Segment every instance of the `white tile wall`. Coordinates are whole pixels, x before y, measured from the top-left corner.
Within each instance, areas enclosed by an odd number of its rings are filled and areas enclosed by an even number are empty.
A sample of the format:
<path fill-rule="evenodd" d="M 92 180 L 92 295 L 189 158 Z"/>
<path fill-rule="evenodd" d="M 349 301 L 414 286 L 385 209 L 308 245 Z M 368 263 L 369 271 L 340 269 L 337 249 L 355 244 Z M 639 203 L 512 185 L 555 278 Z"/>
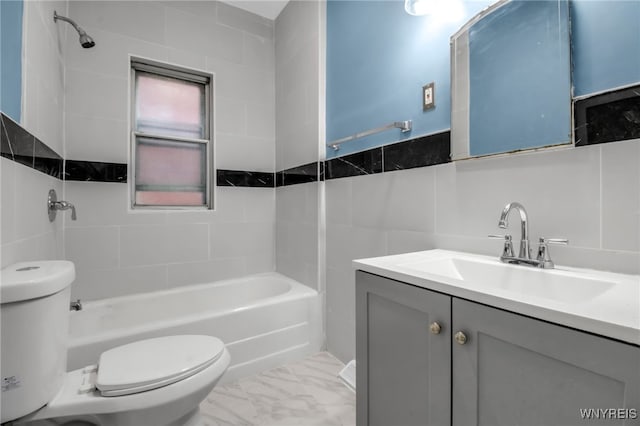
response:
<path fill-rule="evenodd" d="M 638 140 L 601 145 L 602 163 L 602 248 L 614 250 L 640 251 L 640 191 L 636 190 L 640 185 L 640 144 Z"/>
<path fill-rule="evenodd" d="M 276 192 L 276 262 L 278 271 L 295 279 L 313 288 L 318 288 L 318 214 L 318 194 L 320 183 L 310 183 L 306 184 L 279 187 Z"/>
<path fill-rule="evenodd" d="M 319 161 L 320 127 L 324 126 L 319 113 L 321 100 L 319 93 L 321 73 L 319 60 L 322 43 L 318 32 L 325 16 L 321 13 L 324 2 L 290 1 L 276 20 L 275 31 L 276 104 L 273 120 L 277 137 L 276 152 L 276 171 Z M 324 214 L 319 204 L 324 190 L 323 182 L 281 187 L 276 189 L 276 263 L 278 271 L 322 292 L 324 271 L 321 251 L 324 241 L 322 222 Z"/>
<path fill-rule="evenodd" d="M 271 189 L 218 187 L 216 191 L 216 211 L 157 212 L 128 210 L 127 185 L 112 183 L 67 182 L 67 198 L 77 201 L 78 221 L 66 221 L 66 242 L 67 258 L 74 261 L 80 273 L 73 286 L 84 299 L 102 298 L 236 277 L 248 274 L 275 270 L 275 191 Z M 100 289 L 93 279 L 104 284 L 108 276 L 122 281 L 108 285 L 108 290 Z M 155 277 L 162 273 L 162 279 L 139 279 L 144 270 L 151 270 Z"/>
<path fill-rule="evenodd" d="M 49 189 L 55 189 L 58 194 L 62 194 L 62 182 L 45 174 L 2 157 L 0 164 L 0 174 L 2 181 L 0 192 L 0 219 L 1 223 L 0 234 L 1 247 L 0 252 L 0 267 L 4 267 L 17 262 L 33 260 L 51 260 L 63 258 L 63 237 L 62 224 L 63 219 L 59 216 L 54 223 L 49 222 L 47 212 L 45 207 Z"/>
<path fill-rule="evenodd" d="M 168 288 L 167 271 L 167 265 L 156 265 L 152 266 L 146 266 L 126 268 L 108 269 L 88 269 L 80 268 L 76 270 L 76 279 L 72 285 L 71 290 L 71 296 L 74 300 L 78 298 L 85 300 L 89 300 L 107 298 L 135 293 L 139 293 L 162 290 Z"/>
<path fill-rule="evenodd" d="M 242 257 L 230 257 L 226 258 L 221 258 L 210 261 L 202 262 L 193 262 L 168 265 L 168 282 L 170 287 L 174 287 L 198 283 L 206 283 L 241 276 L 245 274 L 246 268 L 246 258 Z M 259 272 L 264 272 L 264 269 Z"/>
<path fill-rule="evenodd" d="M 562 237 L 568 238 L 575 247 L 599 247 L 599 232 L 584 232 L 599 229 L 600 202 L 599 189 L 599 146 L 553 151 L 544 151 L 519 155 L 458 162 L 436 168 L 437 189 L 436 216 L 436 233 L 442 234 L 462 235 L 472 237 L 483 237 L 491 233 L 500 233 L 497 223 L 502 207 L 510 201 L 519 201 L 526 207 L 530 218 L 529 227 L 531 236 Z M 519 229 L 515 220 L 509 232 L 519 236 Z"/>
<path fill-rule="evenodd" d="M 218 35 L 217 30 L 218 26 L 215 23 L 215 17 L 204 15 L 196 15 L 180 11 L 176 9 L 166 8 L 166 45 L 176 50 L 192 52 L 203 56 L 218 57 L 218 52 L 214 41 Z M 232 60 L 242 55 L 242 35 L 241 33 L 230 39 L 234 47 L 240 50 L 239 54 L 230 58 L 232 62 L 240 62 Z M 226 56 L 219 59 L 229 59 Z"/>
<path fill-rule="evenodd" d="M 274 31 L 273 21 L 231 6 L 223 3 L 217 3 L 217 21 L 219 24 L 241 29 L 251 34 L 267 39 L 273 39 Z"/>
<path fill-rule="evenodd" d="M 34 1 L 24 2 L 23 33 L 23 73 L 22 114 L 21 125 L 61 155 L 63 151 L 64 61 L 63 37 L 66 29 L 53 22 L 53 10 L 65 15 L 67 11 L 67 1 Z M 0 238 L 0 268 L 19 261 L 63 259 L 63 245 L 62 218 L 58 218 L 53 224 L 49 222 L 45 207 L 49 189 L 55 189 L 60 196 L 63 192 L 62 182 L 35 170 L 2 158 L 0 165 L 1 184 L 0 193 L 0 213 L 1 217 Z"/>
<path fill-rule="evenodd" d="M 95 27 L 110 32 L 154 43 L 162 44 L 165 40 L 166 30 L 164 23 L 166 15 L 166 9 L 162 3 L 140 1 L 77 1 L 69 3 L 69 14 L 86 29 Z M 100 40 L 95 40 L 97 44 Z"/>
<path fill-rule="evenodd" d="M 66 14 L 68 2 L 64 1 L 53 2 L 45 1 L 29 1 L 24 3 L 23 32 L 23 89 L 22 124 L 26 129 L 59 153 L 63 152 L 63 140 L 64 82 L 64 52 L 62 42 L 66 28 L 53 22 L 53 12 L 55 8 L 60 14 Z"/>
<path fill-rule="evenodd" d="M 15 169 L 20 165 L 3 157 L 0 157 L 0 192 L 1 196 L 0 211 L 0 244 L 5 244 L 16 240 L 15 226 L 14 226 L 16 215 L 15 207 L 16 193 L 16 173 Z"/>
<path fill-rule="evenodd" d="M 585 147 L 553 150 L 463 161 L 431 167 L 365 176 L 326 181 L 327 254 L 327 344 L 330 351 L 344 361 L 354 358 L 354 272 L 351 266 L 352 259 L 439 248 L 458 250 L 499 256 L 502 242 L 487 239 L 486 234 L 503 232 L 496 225 L 503 206 L 510 201 L 521 201 L 529 213 L 531 242 L 540 236 L 570 238 L 569 247 L 553 246 L 550 251 L 556 263 L 628 273 L 640 274 L 640 139 Z M 515 240 L 519 239 L 518 219 L 513 218 L 510 228 Z"/>
<path fill-rule="evenodd" d="M 186 1 L 94 1 L 70 3 L 69 12 L 97 42 L 93 49 L 80 49 L 75 33 L 68 33 L 64 43 L 67 56 L 65 125 L 67 158 L 96 161 L 127 162 L 129 155 L 128 100 L 129 54 L 208 71 L 214 74 L 215 165 L 219 168 L 273 172 L 275 165 L 275 95 L 273 22 L 241 10 L 214 2 Z M 67 182 L 65 197 L 78 208 L 78 221 L 67 221 L 67 256 L 75 261 L 79 273 L 74 292 L 90 299 L 121 295 L 275 270 L 275 190 L 260 188 L 215 188 L 215 211 L 168 212 L 130 211 L 128 185 L 107 183 Z M 145 279 L 144 272 L 149 272 L 153 278 Z"/>
<path fill-rule="evenodd" d="M 66 151 L 71 154 L 70 158 L 76 160 L 96 161 L 96 159 L 106 162 L 127 163 L 129 154 L 129 146 L 128 139 L 129 131 L 127 121 L 123 120 L 89 115 L 85 113 L 73 113 L 68 111 L 65 115 L 66 142 L 65 143 Z"/>
<path fill-rule="evenodd" d="M 82 48 L 75 33 L 69 33 L 65 41 L 65 68 L 127 79 L 131 68 L 130 67 L 128 54 L 144 57 L 151 57 L 160 60 L 167 60 L 169 50 L 165 44 L 147 41 L 115 31 L 109 28 L 96 27 L 82 21 L 78 18 L 78 22 L 82 22 L 82 26 L 97 44 L 93 47 L 88 49 Z M 74 2 L 70 8 L 75 20 L 78 14 L 76 7 L 89 2 Z"/>
<path fill-rule="evenodd" d="M 248 170 L 272 171 L 275 155 L 275 131 L 273 127 L 275 104 L 273 22 L 229 6 L 195 1 L 160 2 L 137 1 L 71 2 L 69 11 L 97 42 L 93 49 L 81 49 L 74 33 L 68 33 L 65 42 L 68 87 L 66 101 L 67 157 L 98 161 L 124 161 L 128 155 L 128 97 L 129 55 L 138 56 L 214 72 L 214 125 L 217 141 L 216 162 L 218 167 Z M 246 114 L 252 115 L 251 127 Z M 225 13 L 217 14 L 220 7 Z"/>
<path fill-rule="evenodd" d="M 85 115 L 105 119 L 109 119 L 126 123 L 128 111 L 128 80 L 123 77 L 71 69 L 67 69 L 66 74 L 67 87 L 65 108 L 67 114 Z M 67 124 L 75 126 L 75 122 Z"/>
<path fill-rule="evenodd" d="M 291 1 L 284 9 L 276 20 L 275 32 L 276 84 L 276 131 L 278 138 L 276 153 L 276 169 L 281 170 L 318 160 L 319 128 L 319 114 L 313 112 L 309 105 L 320 105 L 319 95 L 320 67 L 319 63 L 321 42 L 319 32 L 322 17 L 321 10 L 324 6 L 324 2 Z"/>
<path fill-rule="evenodd" d="M 113 226 L 108 227 L 85 227 L 69 228 L 65 230 L 65 257 L 76 264 L 78 269 L 115 269 L 119 267 L 119 246 L 120 228 Z"/>

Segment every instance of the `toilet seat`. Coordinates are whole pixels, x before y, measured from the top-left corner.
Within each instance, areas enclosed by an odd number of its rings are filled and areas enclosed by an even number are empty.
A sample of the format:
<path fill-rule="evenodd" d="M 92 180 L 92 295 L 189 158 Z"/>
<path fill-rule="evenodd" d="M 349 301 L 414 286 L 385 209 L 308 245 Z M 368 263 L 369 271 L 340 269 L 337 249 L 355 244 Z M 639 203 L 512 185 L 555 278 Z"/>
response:
<path fill-rule="evenodd" d="M 172 384 L 196 374 L 214 363 L 221 355 L 224 349 L 224 343 L 215 337 L 198 335 L 180 335 L 148 339 L 121 346 L 108 350 L 101 354 L 99 362 L 95 386 L 102 396 L 111 397 L 122 396 L 147 391 Z"/>
<path fill-rule="evenodd" d="M 95 387 L 97 374 L 86 370 L 95 370 L 96 365 L 91 368 L 83 368 L 67 372 L 61 389 L 49 403 L 40 409 L 19 419 L 17 424 L 39 420 L 52 419 L 73 419 L 85 416 L 101 419 L 98 424 L 105 426 L 173 425 L 173 420 L 184 415 L 189 411 L 197 408 L 199 402 L 204 399 L 230 365 L 230 354 L 219 339 L 209 336 L 201 336 L 212 344 L 217 341 L 222 348 L 217 357 L 200 371 L 189 370 L 192 374 L 169 384 L 150 389 L 115 397 L 105 397 Z M 180 339 L 162 338 L 166 343 L 182 341 Z M 92 390 L 84 388 L 92 384 Z M 155 354 L 147 355 L 149 360 Z M 216 352 L 212 349 L 209 354 Z M 190 346 L 191 350 L 196 346 Z"/>

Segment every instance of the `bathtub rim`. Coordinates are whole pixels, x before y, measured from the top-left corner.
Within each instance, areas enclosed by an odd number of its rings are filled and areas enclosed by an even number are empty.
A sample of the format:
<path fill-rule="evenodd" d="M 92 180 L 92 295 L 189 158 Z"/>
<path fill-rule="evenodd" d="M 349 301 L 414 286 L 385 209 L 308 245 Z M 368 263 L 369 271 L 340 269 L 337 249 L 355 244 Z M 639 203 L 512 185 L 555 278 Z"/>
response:
<path fill-rule="evenodd" d="M 87 334 L 75 337 L 69 332 L 68 336 L 67 347 L 72 348 L 83 345 L 93 344 L 106 339 L 112 339 L 124 336 L 147 332 L 166 327 L 183 324 L 206 318 L 212 318 L 252 309 L 267 305 L 276 302 L 284 302 L 310 298 L 318 296 L 318 291 L 277 272 L 267 272 L 205 283 L 201 283 L 175 287 L 146 293 L 139 293 L 83 302 L 83 309 L 98 308 L 125 300 L 129 301 L 144 300 L 152 296 L 160 295 L 165 297 L 188 290 L 195 291 L 199 289 L 210 288 L 232 285 L 239 282 L 263 278 L 275 278 L 285 281 L 289 286 L 288 290 L 274 296 L 265 297 L 238 307 L 191 313 L 177 317 L 170 317 L 163 320 L 139 324 L 131 327 L 120 327 L 99 333 Z M 70 322 L 75 320 L 72 317 L 82 315 L 82 312 L 70 311 Z"/>
<path fill-rule="evenodd" d="M 260 278 L 278 278 L 290 284 L 290 288 L 286 291 L 276 296 L 271 296 L 267 298 L 278 297 L 290 293 L 315 295 L 317 291 L 291 278 L 276 272 L 265 272 L 261 273 L 253 274 L 209 282 L 174 286 L 169 288 L 140 293 L 135 293 L 92 300 L 82 301 L 83 310 L 118 302 L 124 300 L 136 300 L 145 299 L 150 296 L 169 295 L 191 290 L 196 290 L 206 288 L 227 286 L 239 282 Z M 83 312 L 70 311 L 71 315 L 80 314 Z"/>

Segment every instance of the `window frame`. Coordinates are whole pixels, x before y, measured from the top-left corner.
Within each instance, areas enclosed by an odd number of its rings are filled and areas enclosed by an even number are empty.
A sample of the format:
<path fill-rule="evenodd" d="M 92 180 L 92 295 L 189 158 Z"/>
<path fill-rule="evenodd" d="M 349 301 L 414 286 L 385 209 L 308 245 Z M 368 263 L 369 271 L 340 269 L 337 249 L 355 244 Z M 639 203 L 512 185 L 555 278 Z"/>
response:
<path fill-rule="evenodd" d="M 129 128 L 130 138 L 130 209 L 135 210 L 191 210 L 195 211 L 208 210 L 214 210 L 214 199 L 215 177 L 214 169 L 213 113 L 213 89 L 214 75 L 174 65 L 130 56 L 130 124 Z M 205 145 L 205 163 L 206 168 L 205 185 L 205 201 L 203 205 L 152 205 L 136 203 L 136 193 L 137 189 L 136 180 L 137 157 L 136 153 L 139 141 L 145 139 L 181 143 L 179 142 L 196 143 Z M 146 131 L 137 131 L 136 126 L 137 80 L 136 76 L 138 72 L 177 79 L 204 85 L 204 105 L 203 122 L 205 138 L 192 138 L 154 133 Z"/>

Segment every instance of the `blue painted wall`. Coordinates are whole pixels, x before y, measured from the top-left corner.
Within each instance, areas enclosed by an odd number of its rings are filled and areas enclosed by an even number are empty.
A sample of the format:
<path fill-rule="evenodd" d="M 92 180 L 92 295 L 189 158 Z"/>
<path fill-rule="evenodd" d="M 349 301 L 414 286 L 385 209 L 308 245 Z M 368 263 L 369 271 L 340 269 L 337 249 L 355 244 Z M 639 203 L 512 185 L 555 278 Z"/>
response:
<path fill-rule="evenodd" d="M 450 92 L 449 37 L 471 17 L 488 5 L 490 1 L 464 1 L 462 18 L 442 23 L 439 16 L 414 17 L 405 13 L 402 1 L 343 1 L 329 0 L 327 4 L 327 142 L 397 120 L 413 119 L 415 129 L 407 135 L 395 130 L 346 144 L 336 153 L 330 149 L 326 150 L 328 158 L 438 131 L 450 127 Z M 640 82 L 640 0 L 571 0 L 571 27 L 574 95 L 579 96 Z M 436 109 L 423 113 L 421 106 L 421 86 L 431 81 L 436 82 Z"/>
<path fill-rule="evenodd" d="M 448 4 L 460 6 L 460 14 L 454 17 L 437 14 L 421 17 L 411 16 L 404 11 L 404 1 L 343 1 L 329 0 L 327 4 L 327 142 L 396 121 L 413 119 L 413 131 L 404 134 L 395 129 L 343 145 L 337 153 L 329 148 L 326 153 L 329 158 L 400 140 L 450 129 L 450 36 L 471 17 L 488 5 L 489 1 L 462 2 L 455 0 L 447 0 Z M 422 85 L 435 81 L 435 109 L 422 111 Z"/>
<path fill-rule="evenodd" d="M 22 67 L 22 28 L 23 4 L 22 0 L 0 0 L 0 105 L 0 110 L 17 122 L 20 122 L 21 109 Z"/>
<path fill-rule="evenodd" d="M 474 24 L 469 31 L 469 78 L 471 106 L 469 116 L 470 153 L 475 156 L 500 153 L 570 142 L 571 132 L 571 91 L 569 35 L 569 7 L 567 2 L 537 1 L 514 1 L 506 4 L 484 19 Z"/>
<path fill-rule="evenodd" d="M 615 1 L 611 0 L 600 1 L 592 0 L 572 0 L 571 7 L 574 78 L 574 95 L 579 96 L 640 82 L 640 1 L 636 0 Z"/>

